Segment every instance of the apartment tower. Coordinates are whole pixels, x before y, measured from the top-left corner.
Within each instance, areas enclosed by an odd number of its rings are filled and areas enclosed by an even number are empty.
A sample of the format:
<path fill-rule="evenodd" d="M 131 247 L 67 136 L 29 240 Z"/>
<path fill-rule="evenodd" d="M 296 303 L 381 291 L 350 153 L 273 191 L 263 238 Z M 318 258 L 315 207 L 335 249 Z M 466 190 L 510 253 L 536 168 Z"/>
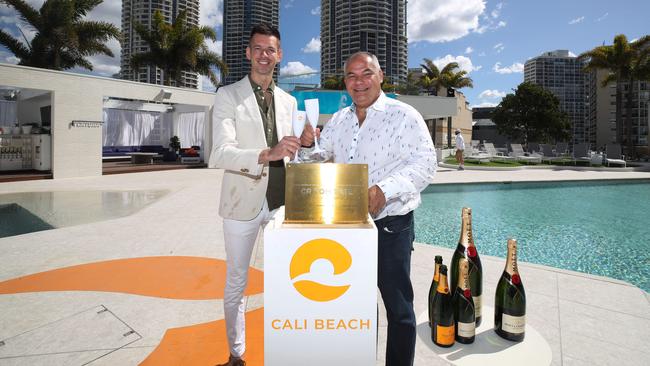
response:
<path fill-rule="evenodd" d="M 279 0 L 224 0 L 222 58 L 228 67 L 228 71 L 227 75 L 222 75 L 222 84 L 227 85 L 240 80 L 250 72 L 250 63 L 246 58 L 245 50 L 248 45 L 250 33 L 253 26 L 260 23 L 266 23 L 279 29 Z M 277 77 L 279 70 L 279 65 L 277 65 L 274 77 L 277 83 Z"/>
<path fill-rule="evenodd" d="M 525 62 L 524 81 L 537 85 L 553 93 L 560 100 L 560 109 L 568 114 L 571 125 L 572 144 L 589 143 L 593 146 L 596 142 L 596 135 L 595 122 L 590 117 L 590 110 L 593 106 L 589 99 L 596 97 L 591 92 L 595 83 L 595 76 L 590 73 L 586 73 L 581 70 L 585 64 L 576 57 L 569 55 L 569 50 L 556 50 L 539 55 Z"/>
<path fill-rule="evenodd" d="M 332 75 L 342 75 L 344 61 L 352 54 L 358 51 L 367 51 L 376 55 L 385 76 L 386 81 L 394 84 L 406 82 L 407 73 L 407 42 L 406 25 L 407 11 L 406 0 L 321 0 L 321 81 Z"/>
<path fill-rule="evenodd" d="M 121 67 L 120 75 L 123 79 L 155 84 L 163 84 L 163 72 L 160 68 L 147 66 L 134 70 L 130 64 L 131 55 L 148 51 L 149 47 L 139 36 L 132 24 L 136 22 L 151 27 L 155 11 L 160 11 L 167 23 L 173 23 L 180 12 L 185 10 L 187 14 L 186 19 L 186 25 L 199 26 L 199 16 L 200 0 L 122 0 L 122 28 L 123 38 L 120 63 Z M 198 88 L 198 73 L 183 72 L 182 79 L 182 85 L 176 85 L 176 81 L 172 81 L 173 86 L 193 88 Z"/>

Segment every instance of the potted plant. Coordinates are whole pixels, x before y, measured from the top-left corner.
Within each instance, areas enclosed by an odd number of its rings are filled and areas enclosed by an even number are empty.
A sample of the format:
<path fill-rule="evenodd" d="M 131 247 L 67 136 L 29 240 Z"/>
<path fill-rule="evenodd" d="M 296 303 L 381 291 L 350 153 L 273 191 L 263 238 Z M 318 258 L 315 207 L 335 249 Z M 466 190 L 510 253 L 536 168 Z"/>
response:
<path fill-rule="evenodd" d="M 180 149 L 180 140 L 178 136 L 174 136 L 170 138 L 170 144 L 169 142 L 170 151 L 166 152 L 163 158 L 164 161 L 176 161 L 177 159 L 178 153 Z"/>

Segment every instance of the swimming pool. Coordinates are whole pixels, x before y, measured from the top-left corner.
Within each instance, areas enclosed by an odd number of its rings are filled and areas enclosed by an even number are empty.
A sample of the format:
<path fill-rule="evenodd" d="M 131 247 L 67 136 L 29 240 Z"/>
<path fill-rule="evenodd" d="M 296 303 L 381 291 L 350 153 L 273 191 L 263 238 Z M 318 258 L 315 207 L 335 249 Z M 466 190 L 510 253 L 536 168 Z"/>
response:
<path fill-rule="evenodd" d="M 162 197 L 168 192 L 164 190 L 145 190 L 141 191 L 70 191 L 13 193 L 0 195 L 0 238 L 5 237 L 39 231 L 112 219 L 130 215 Z"/>
<path fill-rule="evenodd" d="M 506 240 L 510 237 L 517 238 L 519 243 L 519 260 L 624 280 L 650 292 L 650 180 L 636 181 L 610 181 L 491 184 L 479 184 L 431 185 L 423 193 L 421 206 L 416 211 L 416 241 L 455 249 L 459 237 L 461 208 L 467 206 L 473 209 L 473 233 L 480 254 L 505 257 Z"/>

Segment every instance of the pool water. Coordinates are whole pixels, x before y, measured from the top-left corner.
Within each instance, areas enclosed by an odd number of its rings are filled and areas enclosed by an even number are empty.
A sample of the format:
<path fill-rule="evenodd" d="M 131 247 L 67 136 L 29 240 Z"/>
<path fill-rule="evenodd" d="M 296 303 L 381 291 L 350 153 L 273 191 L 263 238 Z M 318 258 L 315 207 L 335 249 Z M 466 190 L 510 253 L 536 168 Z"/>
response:
<path fill-rule="evenodd" d="M 162 190 L 145 190 L 141 191 L 69 191 L 47 192 L 31 192 L 4 194 L 0 194 L 0 238 L 63 227 L 95 222 L 127 216 L 134 213 L 165 195 L 168 191 Z"/>
<path fill-rule="evenodd" d="M 650 292 L 650 180 L 641 181 L 536 183 L 431 185 L 422 194 L 422 204 L 416 211 L 416 241 L 454 249 L 459 239 L 461 210 L 464 206 L 472 208 L 473 232 L 479 254 L 506 257 L 506 240 L 513 236 L 519 243 L 519 260 L 565 269 L 624 280 Z"/>

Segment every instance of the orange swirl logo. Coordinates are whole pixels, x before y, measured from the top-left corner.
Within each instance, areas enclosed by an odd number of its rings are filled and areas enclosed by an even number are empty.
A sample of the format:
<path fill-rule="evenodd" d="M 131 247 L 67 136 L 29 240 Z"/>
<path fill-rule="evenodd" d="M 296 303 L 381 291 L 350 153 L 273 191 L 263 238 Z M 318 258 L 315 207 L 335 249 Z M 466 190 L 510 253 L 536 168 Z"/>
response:
<path fill-rule="evenodd" d="M 310 273 L 311 267 L 316 260 L 323 259 L 327 260 L 333 265 L 334 271 L 334 275 L 342 274 L 348 270 L 352 263 L 352 258 L 350 254 L 342 245 L 335 241 L 328 239 L 314 239 L 304 244 L 297 250 L 292 258 L 290 265 L 290 277 L 292 281 L 297 277 L 304 274 Z M 297 280 L 292 283 L 298 292 L 303 296 L 314 301 L 324 302 L 334 300 L 340 297 L 349 289 L 350 285 L 340 286 L 331 286 L 309 280 Z"/>

